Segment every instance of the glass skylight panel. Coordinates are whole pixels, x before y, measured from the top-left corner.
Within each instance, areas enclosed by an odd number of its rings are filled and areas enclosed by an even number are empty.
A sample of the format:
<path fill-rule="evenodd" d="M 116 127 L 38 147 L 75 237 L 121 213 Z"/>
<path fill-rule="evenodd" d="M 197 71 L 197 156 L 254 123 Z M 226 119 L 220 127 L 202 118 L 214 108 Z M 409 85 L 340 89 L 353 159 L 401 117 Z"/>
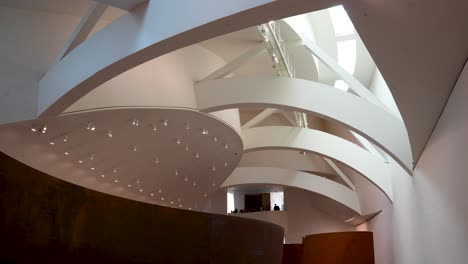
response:
<path fill-rule="evenodd" d="M 337 42 L 338 54 L 338 64 L 345 69 L 348 73 L 353 74 L 355 69 L 356 59 L 356 40 L 344 40 L 346 41 L 341 41 Z"/>
<path fill-rule="evenodd" d="M 342 5 L 336 6 L 328 9 L 336 35 L 344 35 L 354 33 L 355 31 L 354 27 L 346 12 Z"/>
<path fill-rule="evenodd" d="M 342 80 L 336 80 L 334 86 L 334 87 L 343 91 L 347 91 L 349 88 L 349 86 Z"/>

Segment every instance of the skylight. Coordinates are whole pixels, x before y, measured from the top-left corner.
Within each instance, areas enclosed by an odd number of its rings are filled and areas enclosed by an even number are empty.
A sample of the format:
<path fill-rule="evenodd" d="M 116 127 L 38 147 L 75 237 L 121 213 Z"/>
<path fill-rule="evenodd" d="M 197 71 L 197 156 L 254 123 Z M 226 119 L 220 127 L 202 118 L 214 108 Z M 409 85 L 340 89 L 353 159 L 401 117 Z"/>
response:
<path fill-rule="evenodd" d="M 354 40 L 337 41 L 338 55 L 338 64 L 345 69 L 348 73 L 353 74 L 355 69 L 356 59 L 356 40 L 352 39 Z"/>
<path fill-rule="evenodd" d="M 344 35 L 354 33 L 355 31 L 354 27 L 345 10 L 343 6 L 339 5 L 328 9 L 336 35 Z"/>

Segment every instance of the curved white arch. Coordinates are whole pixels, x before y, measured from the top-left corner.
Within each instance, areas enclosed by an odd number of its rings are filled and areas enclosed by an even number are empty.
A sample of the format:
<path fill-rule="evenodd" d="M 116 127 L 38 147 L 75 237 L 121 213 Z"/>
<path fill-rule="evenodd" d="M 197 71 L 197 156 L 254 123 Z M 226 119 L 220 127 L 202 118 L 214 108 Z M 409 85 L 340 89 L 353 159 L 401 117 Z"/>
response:
<path fill-rule="evenodd" d="M 265 167 L 280 168 L 299 171 L 309 172 L 320 176 L 331 177 L 335 177 L 336 173 L 330 167 L 323 158 L 317 155 L 301 155 L 298 151 L 292 150 L 264 150 L 260 151 L 248 152 L 243 154 L 240 162 L 237 167 Z"/>
<path fill-rule="evenodd" d="M 196 109 L 196 101 L 194 89 L 194 80 L 206 75 L 214 68 L 224 65 L 225 61 L 210 51 L 199 45 L 193 45 L 179 50 L 178 50 L 149 61 L 127 71 L 97 87 L 79 99 L 66 109 L 64 112 L 73 112 L 99 108 L 132 107 L 162 107 L 187 108 Z M 240 135 L 240 125 L 238 109 L 229 109 L 210 114 L 222 119 L 234 127 Z"/>
<path fill-rule="evenodd" d="M 336 201 L 351 209 L 356 213 L 361 215 L 361 210 L 359 201 L 356 193 L 342 185 L 319 176 L 314 176 L 310 174 L 298 171 L 278 168 L 262 167 L 246 167 L 242 168 L 236 168 L 232 174 L 228 177 L 222 185 L 222 187 L 228 187 L 237 185 L 254 184 L 272 184 L 299 188 L 320 194 Z"/>
<path fill-rule="evenodd" d="M 284 8 L 290 4 L 286 1 L 258 0 L 239 0 L 235 1 L 221 0 L 203 0 L 199 1 L 185 0 L 181 1 L 159 0 L 140 4 L 129 12 L 98 32 L 74 49 L 58 63 L 51 68 L 39 83 L 38 98 L 38 116 L 58 114 L 84 95 L 101 84 L 126 71 L 149 60 L 183 47 L 220 35 L 263 23 L 269 20 L 294 15 L 325 7 L 323 3 L 299 5 L 295 8 Z"/>
<path fill-rule="evenodd" d="M 259 127 L 243 130 L 242 138 L 244 143 L 244 152 L 267 149 L 297 149 L 311 152 L 328 157 L 345 164 L 353 169 L 365 177 L 385 194 L 391 202 L 393 199 L 393 195 L 390 174 L 390 166 L 355 144 L 333 135 L 321 131 L 296 127 L 287 127 L 269 126 L 267 127 Z"/>
<path fill-rule="evenodd" d="M 196 93 L 198 106 L 202 111 L 209 112 L 217 110 L 242 107 L 250 105 L 288 109 L 312 113 L 324 118 L 334 120 L 357 132 L 380 147 L 396 160 L 404 168 L 412 174 L 412 159 L 409 139 L 403 122 L 381 108 L 367 101 L 352 94 L 341 91 L 330 86 L 311 81 L 291 78 L 277 77 L 252 77 L 235 77 L 203 82 L 197 85 Z"/>

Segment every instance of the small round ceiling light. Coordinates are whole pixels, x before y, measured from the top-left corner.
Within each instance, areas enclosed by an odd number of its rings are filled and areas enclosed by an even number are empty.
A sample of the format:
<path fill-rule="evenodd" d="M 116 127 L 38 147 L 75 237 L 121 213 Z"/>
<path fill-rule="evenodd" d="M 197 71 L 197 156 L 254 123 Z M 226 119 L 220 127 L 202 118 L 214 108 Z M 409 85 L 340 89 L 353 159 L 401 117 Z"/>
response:
<path fill-rule="evenodd" d="M 96 128 L 93 122 L 89 121 L 87 125 L 87 130 L 91 131 L 95 131 L 96 129 Z"/>

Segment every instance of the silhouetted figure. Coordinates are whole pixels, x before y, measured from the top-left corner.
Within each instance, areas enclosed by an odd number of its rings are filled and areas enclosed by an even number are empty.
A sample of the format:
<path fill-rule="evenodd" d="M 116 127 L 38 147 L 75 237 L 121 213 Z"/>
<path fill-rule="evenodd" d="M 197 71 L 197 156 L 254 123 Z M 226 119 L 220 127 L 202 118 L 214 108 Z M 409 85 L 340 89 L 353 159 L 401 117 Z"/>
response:
<path fill-rule="evenodd" d="M 235 210 L 234 209 L 233 213 L 238 213 L 238 209 L 236 207 Z"/>
<path fill-rule="evenodd" d="M 276 204 L 274 206 L 274 211 L 280 211 L 280 207 Z"/>

